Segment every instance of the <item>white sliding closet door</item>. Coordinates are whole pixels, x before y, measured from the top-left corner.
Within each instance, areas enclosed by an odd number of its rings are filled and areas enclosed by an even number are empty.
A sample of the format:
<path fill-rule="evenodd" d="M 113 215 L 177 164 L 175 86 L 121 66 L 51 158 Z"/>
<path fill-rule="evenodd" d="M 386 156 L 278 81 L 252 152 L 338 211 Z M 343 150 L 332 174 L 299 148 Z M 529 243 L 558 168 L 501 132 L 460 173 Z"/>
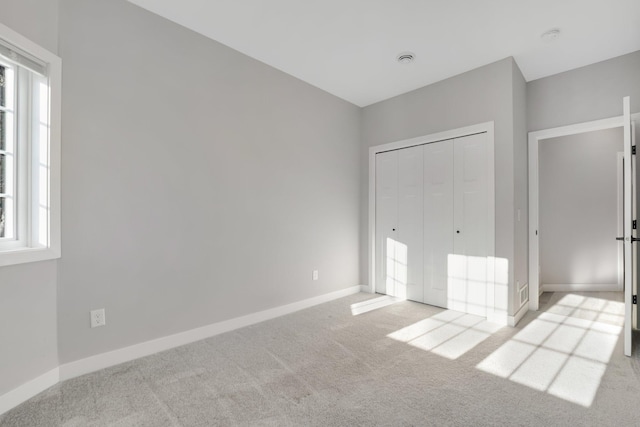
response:
<path fill-rule="evenodd" d="M 487 164 L 486 133 L 454 139 L 454 252 L 449 257 L 449 273 L 450 283 L 449 308 L 455 310 L 486 317 L 487 298 L 487 225 L 488 221 L 487 188 L 488 175 Z"/>
<path fill-rule="evenodd" d="M 422 301 L 428 304 L 443 307 L 447 307 L 448 272 L 447 268 L 449 255 L 453 254 L 454 200 L 454 140 L 449 140 L 425 145 L 423 150 L 424 160 L 424 283 L 424 297 Z"/>
<path fill-rule="evenodd" d="M 396 249 L 398 210 L 398 150 L 376 154 L 376 210 L 375 214 L 376 222 L 376 240 L 375 244 L 376 254 L 376 276 L 377 292 L 389 295 L 396 296 Z"/>
<path fill-rule="evenodd" d="M 397 241 L 395 246 L 396 254 L 396 275 L 399 280 L 396 290 L 396 296 L 422 302 L 423 298 L 423 245 L 424 241 L 423 230 L 423 146 L 415 146 L 398 151 L 399 159 L 399 187 Z"/>

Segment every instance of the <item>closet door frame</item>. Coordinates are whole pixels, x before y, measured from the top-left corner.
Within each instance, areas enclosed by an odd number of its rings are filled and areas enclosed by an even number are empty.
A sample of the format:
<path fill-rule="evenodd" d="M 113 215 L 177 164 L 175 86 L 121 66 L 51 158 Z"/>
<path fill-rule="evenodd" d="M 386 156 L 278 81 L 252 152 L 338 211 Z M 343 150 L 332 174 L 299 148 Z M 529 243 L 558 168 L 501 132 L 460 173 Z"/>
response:
<path fill-rule="evenodd" d="M 488 188 L 487 195 L 488 218 L 487 231 L 488 235 L 487 246 L 487 319 L 493 321 L 500 321 L 506 319 L 506 314 L 500 310 L 496 310 L 495 291 L 495 192 L 494 121 L 477 124 L 437 133 L 375 146 L 369 148 L 369 204 L 368 208 L 369 216 L 369 245 L 368 249 L 369 269 L 369 290 L 374 293 L 382 287 L 376 285 L 376 218 L 375 214 L 376 208 L 376 154 L 421 145 L 458 138 L 481 133 L 486 133 L 487 137 L 486 141 L 487 183 Z"/>

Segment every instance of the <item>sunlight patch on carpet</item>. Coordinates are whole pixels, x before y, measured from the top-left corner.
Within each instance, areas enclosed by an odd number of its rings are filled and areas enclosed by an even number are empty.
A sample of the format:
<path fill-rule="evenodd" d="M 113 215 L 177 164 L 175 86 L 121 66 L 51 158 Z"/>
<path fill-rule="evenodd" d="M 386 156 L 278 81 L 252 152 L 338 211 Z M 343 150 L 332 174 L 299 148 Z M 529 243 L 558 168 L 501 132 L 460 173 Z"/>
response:
<path fill-rule="evenodd" d="M 547 311 L 541 314 L 512 338 L 477 365 L 478 369 L 583 406 L 590 407 L 595 397 L 622 330 L 624 303 L 576 295 L 567 295 Z"/>

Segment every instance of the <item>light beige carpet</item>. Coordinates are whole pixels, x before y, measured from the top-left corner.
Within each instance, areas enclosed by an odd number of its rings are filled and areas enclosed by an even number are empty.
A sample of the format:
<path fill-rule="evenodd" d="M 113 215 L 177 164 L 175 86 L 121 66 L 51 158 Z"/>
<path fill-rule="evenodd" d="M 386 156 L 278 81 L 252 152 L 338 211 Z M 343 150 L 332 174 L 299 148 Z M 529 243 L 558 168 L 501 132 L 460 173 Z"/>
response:
<path fill-rule="evenodd" d="M 640 426 L 640 366 L 637 347 L 634 358 L 622 356 L 620 293 L 543 294 L 543 312 L 529 313 L 516 328 L 500 328 L 481 319 L 412 302 L 395 302 L 369 294 L 359 294 L 249 327 L 61 383 L 0 417 L 0 426 L 203 426 L 262 425 L 285 426 L 459 426 Z"/>

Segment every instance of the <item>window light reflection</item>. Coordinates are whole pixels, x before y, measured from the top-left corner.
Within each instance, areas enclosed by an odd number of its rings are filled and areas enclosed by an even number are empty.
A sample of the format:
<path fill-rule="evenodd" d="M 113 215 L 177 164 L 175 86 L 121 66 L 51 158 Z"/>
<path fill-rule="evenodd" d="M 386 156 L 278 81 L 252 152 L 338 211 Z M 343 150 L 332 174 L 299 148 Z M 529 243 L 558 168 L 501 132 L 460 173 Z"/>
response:
<path fill-rule="evenodd" d="M 422 350 L 431 352 L 440 356 L 453 360 L 457 359 L 475 347 L 504 326 L 489 322 L 478 316 L 447 310 L 394 332 L 387 336 L 393 339 L 406 343 Z"/>
<path fill-rule="evenodd" d="M 570 294 L 565 296 L 546 312 L 542 313 L 510 340 L 477 365 L 478 369 L 586 407 L 590 407 L 595 397 L 622 330 L 624 303 L 596 298 Z"/>
<path fill-rule="evenodd" d="M 407 245 L 387 237 L 386 246 L 386 294 L 402 300 L 406 299 L 407 295 L 407 270 L 408 250 Z"/>

